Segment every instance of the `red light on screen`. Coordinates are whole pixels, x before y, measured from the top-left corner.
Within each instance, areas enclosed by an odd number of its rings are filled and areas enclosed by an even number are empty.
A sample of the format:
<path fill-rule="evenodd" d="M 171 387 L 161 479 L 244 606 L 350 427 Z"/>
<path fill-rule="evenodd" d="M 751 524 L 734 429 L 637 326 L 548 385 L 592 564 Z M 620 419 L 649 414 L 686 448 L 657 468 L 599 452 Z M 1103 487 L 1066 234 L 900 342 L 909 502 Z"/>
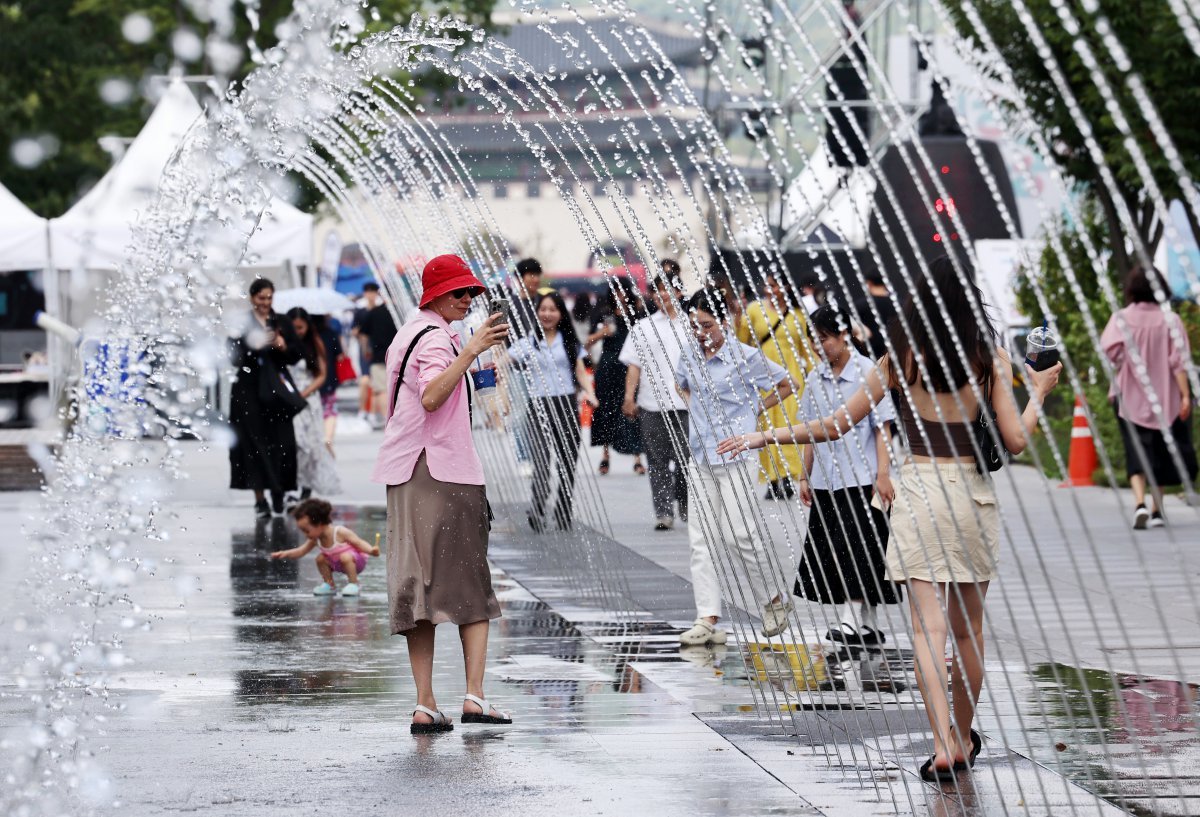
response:
<path fill-rule="evenodd" d="M 940 243 L 942 240 L 940 233 L 934 233 L 933 238 L 934 242 Z"/>
<path fill-rule="evenodd" d="M 944 174 L 948 174 L 950 171 L 950 167 L 947 165 L 943 165 L 940 169 L 941 173 Z"/>
<path fill-rule="evenodd" d="M 944 213 L 948 215 L 953 215 L 956 211 L 955 203 L 953 198 L 944 199 L 939 198 L 935 200 L 934 207 L 938 213 Z"/>

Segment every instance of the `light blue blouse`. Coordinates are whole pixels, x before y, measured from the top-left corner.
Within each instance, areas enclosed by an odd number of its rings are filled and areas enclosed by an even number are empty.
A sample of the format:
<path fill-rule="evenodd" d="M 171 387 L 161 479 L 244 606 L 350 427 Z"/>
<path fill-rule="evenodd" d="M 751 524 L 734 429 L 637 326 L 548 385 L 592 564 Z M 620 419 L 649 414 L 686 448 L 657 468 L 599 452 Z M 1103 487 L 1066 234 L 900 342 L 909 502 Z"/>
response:
<path fill-rule="evenodd" d="M 849 433 L 835 441 L 814 444 L 814 462 L 809 478 L 811 488 L 819 490 L 838 490 L 851 486 L 868 486 L 873 484 L 878 474 L 878 461 L 875 437 L 877 429 L 895 420 L 896 416 L 890 396 L 886 395 Z M 852 351 L 852 356 L 836 379 L 828 363 L 819 364 L 806 378 L 805 390 L 797 411 L 796 421 L 801 423 L 830 416 L 862 387 L 876 364 L 856 351 Z"/>
<path fill-rule="evenodd" d="M 716 447 L 720 439 L 756 430 L 761 404 L 759 391 L 773 388 L 786 374 L 786 369 L 767 358 L 760 350 L 728 338 L 711 358 L 705 359 L 699 356 L 694 346 L 683 349 L 674 377 L 679 387 L 689 392 L 689 447 L 694 461 L 711 466 L 727 466 L 743 455 L 727 458 L 716 454 Z"/>
<path fill-rule="evenodd" d="M 542 398 L 574 395 L 577 391 L 572 374 L 574 362 L 568 360 L 562 334 L 557 332 L 553 341 L 547 344 L 544 339 L 527 336 L 513 343 L 509 350 L 510 357 L 515 361 L 525 364 L 525 381 L 529 397 Z M 585 357 L 585 351 L 581 343 L 576 357 L 581 358 Z"/>

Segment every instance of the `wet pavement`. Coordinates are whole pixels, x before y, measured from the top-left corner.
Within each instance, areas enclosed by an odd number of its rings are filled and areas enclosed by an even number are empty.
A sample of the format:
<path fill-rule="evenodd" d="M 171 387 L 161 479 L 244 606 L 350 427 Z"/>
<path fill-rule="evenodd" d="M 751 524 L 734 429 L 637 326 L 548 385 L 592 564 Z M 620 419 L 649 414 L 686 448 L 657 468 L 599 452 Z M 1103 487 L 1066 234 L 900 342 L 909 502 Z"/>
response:
<path fill-rule="evenodd" d="M 635 661 L 632 666 L 695 710 L 709 725 L 829 814 L 858 814 L 871 802 L 888 814 L 1200 814 L 1200 743 L 1195 712 L 1196 686 L 1176 679 L 1200 677 L 1200 648 L 1194 576 L 1200 575 L 1200 555 L 1184 546 L 1200 533 L 1200 517 L 1176 499 L 1168 507 L 1171 528 L 1133 541 L 1125 517 L 1127 499 L 1104 489 L 1049 491 L 1031 468 L 1011 468 L 997 481 L 1002 507 L 1012 509 L 1005 522 L 1006 553 L 989 601 L 987 680 L 978 716 L 985 747 L 974 773 L 954 786 L 932 787 L 914 774 L 933 746 L 915 694 L 904 607 L 888 608 L 889 650 L 834 651 L 822 639 L 829 610 L 798 600 L 797 654 L 760 657 L 752 619 L 743 613 L 732 634 L 742 643 L 707 658 L 683 651 L 686 663 Z M 589 532 L 589 557 L 632 572 L 612 594 L 646 621 L 682 629 L 692 618 L 686 531 L 655 532 L 645 479 L 632 474 L 632 459 L 615 455 L 610 476 L 594 477 L 599 451 L 585 448 L 591 470 L 580 481 L 608 512 L 591 521 L 608 536 Z M 796 513 L 795 503 L 759 502 L 773 529 L 777 563 L 794 564 L 799 547 L 785 529 Z M 582 560 L 563 569 L 559 582 L 590 573 Z M 517 571 L 539 564 L 537 547 L 530 544 Z M 544 558 L 536 582 L 558 587 Z M 799 760 L 798 744 L 810 747 L 807 764 Z M 581 549 L 556 547 L 556 560 Z"/>
<path fill-rule="evenodd" d="M 154 628 L 131 634 L 125 646 L 131 664 L 112 679 L 113 695 L 125 711 L 111 714 L 100 760 L 114 779 L 121 812 L 140 816 L 201 811 L 230 815 L 325 813 L 334 808 L 364 814 L 587 814 L 814 815 L 819 813 L 629 665 L 614 642 L 590 638 L 498 569 L 493 578 L 505 614 L 491 632 L 487 695 L 515 717 L 511 728 L 458 724 L 449 734 L 414 738 L 406 728 L 415 697 L 402 638 L 387 633 L 385 584 L 381 561 L 367 565 L 360 598 L 315 598 L 310 591 L 319 580 L 313 560 L 271 562 L 266 554 L 298 540 L 293 522 L 281 520 L 255 524 L 249 507 L 183 507 L 178 521 L 189 531 L 156 553 L 158 579 L 136 585 L 138 603 Z M 435 676 L 441 707 L 455 717 L 463 689 L 461 656 L 454 627 L 439 627 Z M 337 519 L 370 540 L 383 527 L 383 514 L 377 506 L 338 506 Z M 6 680 L 0 682 L 0 727 L 19 720 L 25 706 Z M 5 648 L 16 649 L 11 627 L 4 627 Z M 592 628 L 612 636 L 611 620 Z"/>
<path fill-rule="evenodd" d="M 402 639 L 387 634 L 383 562 L 369 563 L 359 599 L 311 596 L 318 577 L 313 561 L 271 562 L 265 554 L 297 541 L 291 522 L 254 523 L 248 496 L 227 492 L 224 459 L 196 445 L 175 507 L 183 532 L 152 555 L 155 577 L 136 584 L 133 595 L 154 627 L 129 633 L 126 666 L 112 682 L 123 711 L 111 714 L 100 759 L 112 776 L 124 814 L 155 815 L 215 809 L 222 815 L 265 815 L 342 810 L 371 814 L 537 814 L 1064 815 L 1200 813 L 1200 749 L 1194 720 L 1196 691 L 1168 669 L 1200 662 L 1197 641 L 1174 640 L 1171 653 L 1140 648 L 1158 613 L 1141 598 L 1103 599 L 1111 584 L 1076 582 L 1062 569 L 1041 582 L 1064 610 L 1091 608 L 1094 618 L 1067 615 L 1053 627 L 1021 605 L 1017 591 L 988 602 L 997 637 L 979 720 L 986 744 L 974 773 L 944 787 L 922 783 L 914 772 L 929 750 L 927 726 L 915 700 L 902 619 L 891 622 L 887 650 L 833 652 L 821 645 L 818 613 L 801 607 L 802 646 L 789 651 L 753 644 L 747 617 L 726 650 L 678 650 L 677 633 L 692 617 L 685 532 L 652 532 L 646 483 L 621 456 L 605 480 L 581 477 L 581 525 L 569 534 L 533 536 L 521 522 L 521 484 L 497 486 L 498 521 L 490 554 L 505 617 L 496 623 L 489 651 L 488 696 L 517 719 L 511 728 L 462 725 L 446 735 L 413 739 L 406 730 L 414 696 Z M 381 489 L 366 482 L 375 436 L 339 442 L 339 467 L 347 486 L 337 518 L 369 540 L 382 528 Z M 441 626 L 435 672 L 441 707 L 452 714 L 463 690 L 456 632 Z M 1093 528 L 1114 519 L 1109 579 L 1145 569 L 1117 553 L 1120 508 L 1099 492 L 1088 498 Z M 25 648 L 12 628 L 14 563 L 7 559 L 0 586 L 0 650 Z M 0 677 L 0 727 L 19 722 L 25 703 Z M 31 495 L 0 496 L 0 521 L 12 527 L 30 508 Z M 1052 530 L 1040 537 L 1038 558 L 1049 564 L 1068 562 Z M 1179 635 L 1195 629 L 1195 607 L 1179 604 Z M 789 542 L 780 540 L 779 558 L 789 560 Z M 1115 674 L 1078 666 L 1129 668 Z"/>

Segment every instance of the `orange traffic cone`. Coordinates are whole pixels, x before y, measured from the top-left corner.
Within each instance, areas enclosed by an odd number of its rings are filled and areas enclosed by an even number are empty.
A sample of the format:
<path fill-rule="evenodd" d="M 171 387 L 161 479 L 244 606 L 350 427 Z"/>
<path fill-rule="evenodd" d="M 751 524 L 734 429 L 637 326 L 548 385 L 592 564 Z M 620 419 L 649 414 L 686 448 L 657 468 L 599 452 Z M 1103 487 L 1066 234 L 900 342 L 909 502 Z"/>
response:
<path fill-rule="evenodd" d="M 1077 396 L 1074 409 L 1068 469 L 1070 478 L 1059 487 L 1084 487 L 1093 485 L 1092 474 L 1097 466 L 1097 455 L 1092 433 L 1088 424 L 1081 397 Z"/>
<path fill-rule="evenodd" d="M 594 412 L 593 407 L 585 400 L 580 399 L 578 403 L 580 425 L 584 428 L 591 428 Z M 594 385 L 594 373 L 593 369 L 589 367 L 585 370 Z"/>

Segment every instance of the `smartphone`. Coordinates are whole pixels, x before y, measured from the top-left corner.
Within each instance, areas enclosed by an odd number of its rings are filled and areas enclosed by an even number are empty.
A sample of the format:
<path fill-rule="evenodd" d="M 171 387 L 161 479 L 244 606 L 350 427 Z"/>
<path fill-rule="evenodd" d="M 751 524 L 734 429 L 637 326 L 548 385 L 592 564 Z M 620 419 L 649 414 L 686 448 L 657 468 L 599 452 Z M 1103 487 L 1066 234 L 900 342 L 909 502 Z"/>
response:
<path fill-rule="evenodd" d="M 500 323 L 509 323 L 510 300 L 502 294 L 498 293 L 489 293 L 487 303 L 487 315 L 492 315 L 500 312 L 502 317 L 497 321 Z"/>

